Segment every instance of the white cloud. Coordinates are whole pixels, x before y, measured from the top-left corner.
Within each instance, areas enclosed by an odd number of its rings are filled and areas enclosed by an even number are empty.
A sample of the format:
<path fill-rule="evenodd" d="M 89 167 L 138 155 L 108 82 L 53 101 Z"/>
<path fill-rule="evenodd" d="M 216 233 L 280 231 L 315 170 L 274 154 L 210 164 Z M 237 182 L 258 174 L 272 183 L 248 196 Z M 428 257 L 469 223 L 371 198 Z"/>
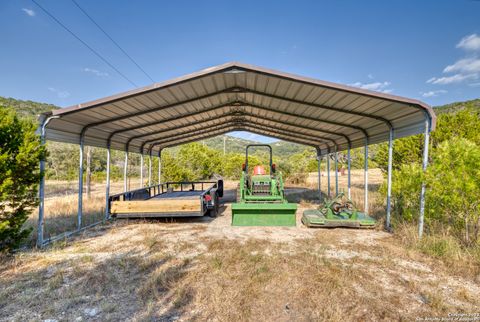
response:
<path fill-rule="evenodd" d="M 60 98 L 66 98 L 70 96 L 70 93 L 67 91 L 63 91 L 52 87 L 48 87 L 48 90 L 54 93 Z"/>
<path fill-rule="evenodd" d="M 358 82 L 350 84 L 348 85 L 351 86 L 358 87 L 364 89 L 386 93 L 388 93 L 392 92 L 392 89 L 388 89 L 388 88 L 391 84 L 390 82 L 386 81 L 384 82 L 378 82 L 366 83 Z"/>
<path fill-rule="evenodd" d="M 473 83 L 467 84 L 472 87 L 476 87 L 480 86 L 480 82 L 476 82 L 478 83 Z"/>
<path fill-rule="evenodd" d="M 444 94 L 448 92 L 445 90 L 433 90 L 435 91 L 421 92 L 422 96 L 427 98 L 430 97 L 435 97 L 441 94 Z"/>
<path fill-rule="evenodd" d="M 374 79 L 374 76 L 372 74 L 368 74 L 367 77 L 370 79 Z"/>
<path fill-rule="evenodd" d="M 453 74 L 453 75 L 441 77 L 432 77 L 425 82 L 432 84 L 443 85 L 466 82 L 468 84 L 469 81 L 480 79 L 480 59 L 475 51 L 480 50 L 480 37 L 475 34 L 464 36 L 456 46 L 467 51 L 474 51 L 474 53 L 470 53 L 470 57 L 466 57 L 458 60 L 454 63 L 445 67 L 443 70 L 443 74 Z"/>
<path fill-rule="evenodd" d="M 476 34 L 472 34 L 462 38 L 458 44 L 457 43 L 456 47 L 459 48 L 466 50 L 475 51 L 480 50 L 480 37 Z"/>
<path fill-rule="evenodd" d="M 91 73 L 99 77 L 107 77 L 110 75 L 106 72 L 102 72 L 98 70 L 91 68 L 86 67 L 86 68 L 83 69 L 84 72 Z"/>
<path fill-rule="evenodd" d="M 427 81 L 427 83 L 443 85 L 446 85 L 456 83 L 460 83 L 464 81 L 469 80 L 478 79 L 478 74 L 474 73 L 475 74 L 456 74 L 451 76 L 441 77 L 439 78 L 433 77 Z"/>
<path fill-rule="evenodd" d="M 25 8 L 20 9 L 25 12 L 27 15 L 32 17 L 36 15 L 35 11 L 31 9 Z"/>
<path fill-rule="evenodd" d="M 480 59 L 476 58 L 465 58 L 459 60 L 453 64 L 446 67 L 443 71 L 445 73 L 457 72 L 464 73 L 480 73 Z"/>

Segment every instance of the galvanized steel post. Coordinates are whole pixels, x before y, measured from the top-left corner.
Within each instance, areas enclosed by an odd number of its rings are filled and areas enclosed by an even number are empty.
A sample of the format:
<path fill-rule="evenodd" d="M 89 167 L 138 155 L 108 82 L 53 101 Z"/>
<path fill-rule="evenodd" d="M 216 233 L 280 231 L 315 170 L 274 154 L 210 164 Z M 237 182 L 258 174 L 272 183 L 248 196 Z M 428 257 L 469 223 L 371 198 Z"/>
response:
<path fill-rule="evenodd" d="M 110 170 L 111 158 L 110 143 L 108 143 L 107 146 L 107 151 L 106 178 L 106 188 L 105 195 L 106 199 L 105 210 L 105 220 L 109 220 L 109 209 L 110 205 L 109 203 L 110 183 Z"/>
<path fill-rule="evenodd" d="M 392 126 L 390 129 L 389 135 L 388 150 L 388 160 L 387 181 L 387 203 L 386 224 L 386 228 L 388 231 L 391 227 L 391 193 L 392 177 L 392 173 L 393 151 L 393 146 L 394 130 Z"/>
<path fill-rule="evenodd" d="M 368 138 L 365 139 L 364 158 L 364 210 L 365 214 L 368 214 L 369 209 L 368 202 Z"/>
<path fill-rule="evenodd" d="M 140 188 L 144 187 L 143 186 L 143 179 L 144 163 L 144 156 L 142 151 L 140 154 Z"/>
<path fill-rule="evenodd" d="M 339 192 L 338 179 L 338 156 L 337 147 L 335 147 L 335 158 L 334 162 L 335 168 L 335 191 L 337 197 Z"/>
<path fill-rule="evenodd" d="M 158 184 L 161 184 L 161 165 L 162 167 L 161 158 L 161 154 L 162 150 L 159 150 L 158 159 Z"/>
<path fill-rule="evenodd" d="M 78 193 L 78 202 L 77 223 L 77 229 L 81 229 L 82 222 L 83 202 L 83 165 L 84 143 L 84 134 L 83 132 L 80 138 L 79 153 L 80 151 L 79 160 L 79 172 Z"/>
<path fill-rule="evenodd" d="M 124 170 L 124 192 L 127 192 L 127 188 L 128 172 L 128 149 L 126 149 L 125 153 Z"/>
<path fill-rule="evenodd" d="M 152 186 L 152 152 L 150 149 L 149 158 L 149 163 L 148 180 L 148 186 Z"/>
<path fill-rule="evenodd" d="M 348 172 L 347 176 L 348 194 L 348 198 L 351 199 L 351 150 L 350 143 L 348 148 L 347 155 L 347 162 Z"/>
<path fill-rule="evenodd" d="M 44 221 L 44 211 L 45 205 L 44 201 L 45 197 L 45 176 L 44 178 L 45 170 L 45 160 L 43 157 L 40 161 L 40 172 L 39 195 L 39 209 L 38 213 L 37 234 L 37 247 L 41 248 L 43 245 Z M 43 147 L 45 145 L 45 141 L 46 127 L 51 120 L 60 117 L 56 116 L 52 116 L 42 120 L 40 126 L 40 142 Z"/>
<path fill-rule="evenodd" d="M 319 148 L 317 148 L 317 154 L 316 159 L 317 157 L 318 173 L 318 187 L 319 197 L 319 201 L 322 202 L 321 184 L 321 152 Z"/>
<path fill-rule="evenodd" d="M 330 178 L 330 154 L 327 154 L 327 186 L 327 193 L 329 199 L 331 197 Z"/>
<path fill-rule="evenodd" d="M 422 168 L 424 173 L 427 170 L 428 162 L 429 143 L 430 129 L 430 117 L 426 112 L 425 125 L 424 142 L 423 159 Z M 424 223 L 425 201 L 425 197 L 426 189 L 425 182 L 422 182 L 420 200 L 420 206 L 419 225 L 418 230 L 419 238 L 422 238 L 423 232 Z"/>

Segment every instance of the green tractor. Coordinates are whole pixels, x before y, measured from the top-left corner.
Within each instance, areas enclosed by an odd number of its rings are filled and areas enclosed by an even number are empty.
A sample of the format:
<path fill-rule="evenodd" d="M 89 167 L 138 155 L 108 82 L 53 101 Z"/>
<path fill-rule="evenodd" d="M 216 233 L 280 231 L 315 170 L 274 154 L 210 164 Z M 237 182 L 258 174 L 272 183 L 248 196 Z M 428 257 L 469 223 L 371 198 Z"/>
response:
<path fill-rule="evenodd" d="M 245 163 L 242 167 L 242 173 L 237 194 L 237 203 L 232 204 L 232 226 L 295 226 L 297 205 L 293 203 L 288 203 L 285 197 L 283 181 L 281 174 L 276 172 L 275 166 L 272 162 L 272 149 L 269 145 L 261 144 L 254 144 L 246 146 L 246 159 Z M 249 173 L 248 158 L 249 147 L 264 147 L 268 148 L 270 155 L 270 165 L 268 174 L 263 166 L 255 166 L 251 174 Z"/>
<path fill-rule="evenodd" d="M 375 220 L 366 214 L 358 211 L 354 206 L 353 202 L 344 196 L 346 195 L 342 192 L 333 199 L 327 199 L 319 209 L 308 209 L 303 212 L 302 223 L 308 227 L 341 227 L 364 228 L 374 228 L 376 224 Z"/>

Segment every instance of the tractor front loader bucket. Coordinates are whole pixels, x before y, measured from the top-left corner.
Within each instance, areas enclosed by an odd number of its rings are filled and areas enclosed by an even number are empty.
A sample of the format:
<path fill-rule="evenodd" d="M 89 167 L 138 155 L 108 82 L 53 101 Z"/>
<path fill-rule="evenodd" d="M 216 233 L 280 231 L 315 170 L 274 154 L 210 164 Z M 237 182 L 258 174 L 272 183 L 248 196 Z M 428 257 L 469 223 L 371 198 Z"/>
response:
<path fill-rule="evenodd" d="M 296 226 L 296 215 L 297 205 L 293 203 L 236 203 L 232 205 L 232 226 Z"/>

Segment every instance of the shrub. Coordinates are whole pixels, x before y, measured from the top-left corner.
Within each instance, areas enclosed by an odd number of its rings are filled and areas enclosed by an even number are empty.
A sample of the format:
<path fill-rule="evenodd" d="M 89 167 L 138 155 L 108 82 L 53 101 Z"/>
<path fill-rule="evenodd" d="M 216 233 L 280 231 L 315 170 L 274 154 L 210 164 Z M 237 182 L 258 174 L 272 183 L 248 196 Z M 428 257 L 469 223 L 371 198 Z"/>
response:
<path fill-rule="evenodd" d="M 36 196 L 38 183 L 41 177 L 39 170 L 39 162 L 45 155 L 45 149 L 40 144 L 39 138 L 35 133 L 35 126 L 33 122 L 19 119 L 14 111 L 9 109 L 0 109 L 0 251 L 11 250 L 17 247 L 23 239 L 30 234 L 30 230 L 21 228 L 37 202 Z"/>
<path fill-rule="evenodd" d="M 480 147 L 468 140 L 455 138 L 444 142 L 436 149 L 431 166 L 426 176 L 429 197 L 430 217 L 434 218 L 452 227 L 457 235 L 463 239 L 466 244 L 470 244 L 478 241 L 480 212 L 479 206 L 480 186 L 480 170 L 478 167 L 480 163 Z"/>
<path fill-rule="evenodd" d="M 480 226 L 480 213 L 478 196 L 480 195 L 480 170 L 478 166 L 480 162 L 480 147 L 468 140 L 460 138 L 453 138 L 442 143 L 435 149 L 427 173 L 423 176 L 420 165 L 417 163 L 402 165 L 399 170 L 394 172 L 392 187 L 392 195 L 394 203 L 394 212 L 404 220 L 413 221 L 418 217 L 419 205 L 419 195 L 422 179 L 424 177 L 427 187 L 425 213 L 425 219 L 426 227 L 433 232 L 440 229 L 442 233 L 451 233 L 468 245 L 478 242 Z"/>

